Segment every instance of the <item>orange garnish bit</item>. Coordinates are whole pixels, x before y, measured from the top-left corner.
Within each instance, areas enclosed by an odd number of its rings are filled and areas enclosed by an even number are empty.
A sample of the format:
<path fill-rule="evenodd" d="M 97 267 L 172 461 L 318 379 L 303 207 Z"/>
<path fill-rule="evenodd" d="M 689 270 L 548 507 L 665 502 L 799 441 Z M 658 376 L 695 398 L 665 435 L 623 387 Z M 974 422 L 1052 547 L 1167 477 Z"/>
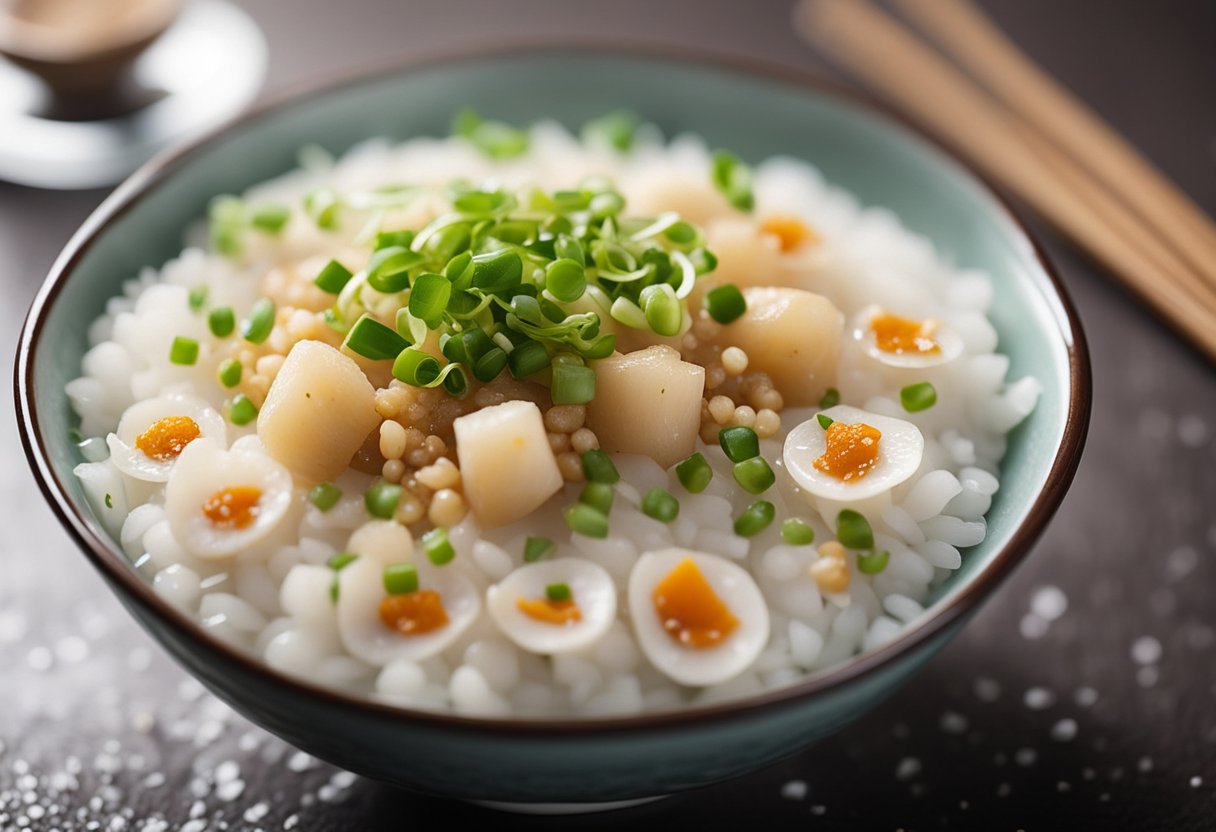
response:
<path fill-rule="evenodd" d="M 176 459 L 190 442 L 199 437 L 201 433 L 199 426 L 193 419 L 183 416 L 170 416 L 161 419 L 154 423 L 135 439 L 136 448 L 155 461 L 164 462 Z"/>
<path fill-rule="evenodd" d="M 244 529 L 254 522 L 260 511 L 259 502 L 263 492 L 259 488 L 251 486 L 236 486 L 223 489 L 212 494 L 203 504 L 202 512 L 217 530 L 235 530 Z"/>
<path fill-rule="evenodd" d="M 878 461 L 881 432 L 868 424 L 862 423 L 846 424 L 836 420 L 826 430 L 826 452 L 812 462 L 817 470 L 846 482 L 862 479 L 874 468 Z"/>
<path fill-rule="evenodd" d="M 814 230 L 795 217 L 777 215 L 766 218 L 761 224 L 760 228 L 762 232 L 774 235 L 778 238 L 781 252 L 789 252 L 807 244 L 814 244 L 819 242 L 819 237 Z"/>
<path fill-rule="evenodd" d="M 712 588 L 692 558 L 684 558 L 652 591 L 652 601 L 664 629 L 675 640 L 683 646 L 701 649 L 713 647 L 725 640 L 739 625 L 739 621 Z"/>
<path fill-rule="evenodd" d="M 873 317 L 869 325 L 875 334 L 877 348 L 889 353 L 900 354 L 910 353 L 917 354 L 932 354 L 941 352 L 941 347 L 935 339 L 936 322 L 931 320 L 922 320 L 909 319 L 886 313 Z"/>
<path fill-rule="evenodd" d="M 538 598 L 534 599 L 520 598 L 516 603 L 518 609 L 529 617 L 547 624 L 560 625 L 572 624 L 582 619 L 581 611 L 573 599 L 554 601 L 547 598 Z"/>
<path fill-rule="evenodd" d="M 380 603 L 379 614 L 382 622 L 389 628 L 405 636 L 423 635 L 444 627 L 449 621 L 440 594 L 432 590 L 422 590 L 403 594 L 386 596 Z"/>

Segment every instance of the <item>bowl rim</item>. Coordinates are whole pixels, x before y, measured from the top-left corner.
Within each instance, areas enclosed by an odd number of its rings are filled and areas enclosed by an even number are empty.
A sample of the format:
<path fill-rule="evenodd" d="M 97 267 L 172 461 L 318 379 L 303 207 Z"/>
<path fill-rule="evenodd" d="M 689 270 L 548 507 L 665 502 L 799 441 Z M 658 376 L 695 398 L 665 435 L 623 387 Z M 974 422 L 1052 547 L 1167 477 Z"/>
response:
<path fill-rule="evenodd" d="M 1078 467 L 1088 429 L 1092 399 L 1092 379 L 1088 348 L 1078 315 L 1057 271 L 1040 242 L 990 180 L 934 136 L 885 103 L 856 88 L 800 68 L 713 49 L 595 37 L 580 39 L 524 39 L 426 51 L 404 60 L 396 58 L 291 87 L 202 134 L 158 154 L 124 181 L 93 211 L 60 252 L 32 302 L 21 331 L 14 368 L 14 386 L 19 434 L 29 465 L 48 504 L 81 551 L 110 584 L 197 649 L 318 704 L 356 711 L 368 719 L 385 719 L 414 727 L 554 741 L 615 732 L 675 729 L 755 718 L 875 674 L 880 668 L 925 646 L 973 611 L 1025 557 L 1059 507 Z M 44 323 L 70 277 L 95 241 L 142 199 L 173 176 L 213 142 L 274 115 L 344 89 L 388 80 L 415 71 L 465 63 L 544 54 L 647 60 L 700 70 L 726 72 L 763 82 L 785 84 L 861 110 L 886 128 L 897 127 L 954 165 L 1026 241 L 1043 274 L 1031 276 L 1044 299 L 1054 303 L 1054 317 L 1068 357 L 1068 400 L 1061 440 L 1044 485 L 1008 542 L 944 606 L 904 629 L 892 641 L 786 686 L 719 703 L 620 717 L 529 719 L 469 717 L 379 702 L 291 676 L 202 630 L 194 619 L 160 597 L 117 548 L 94 533 L 51 464 L 36 406 L 34 369 Z"/>

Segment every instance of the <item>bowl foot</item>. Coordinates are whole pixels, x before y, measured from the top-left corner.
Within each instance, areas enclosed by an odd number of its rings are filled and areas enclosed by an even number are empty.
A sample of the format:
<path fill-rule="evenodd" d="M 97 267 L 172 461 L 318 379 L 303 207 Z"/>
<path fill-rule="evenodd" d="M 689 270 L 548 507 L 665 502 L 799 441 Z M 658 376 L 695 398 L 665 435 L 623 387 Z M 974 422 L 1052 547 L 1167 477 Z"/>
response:
<path fill-rule="evenodd" d="M 565 803 L 492 801 L 488 800 L 471 800 L 468 802 L 490 809 L 521 814 L 542 815 L 563 815 L 586 814 L 611 811 L 633 807 L 664 799 L 668 795 L 657 795 L 618 801 L 594 802 L 571 802 Z"/>

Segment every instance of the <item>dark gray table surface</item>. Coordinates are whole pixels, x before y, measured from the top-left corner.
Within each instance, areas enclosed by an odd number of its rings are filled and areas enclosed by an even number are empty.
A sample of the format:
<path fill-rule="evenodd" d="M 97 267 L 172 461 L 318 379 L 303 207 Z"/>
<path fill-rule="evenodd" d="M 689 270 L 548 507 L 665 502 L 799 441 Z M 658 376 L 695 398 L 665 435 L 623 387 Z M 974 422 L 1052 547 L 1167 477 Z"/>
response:
<path fill-rule="evenodd" d="M 314 761 L 244 721 L 177 668 L 127 617 L 45 508 L 21 455 L 11 415 L 0 423 L 0 829 L 427 829 L 467 821 L 511 828 L 642 826 L 790 829 L 1078 829 L 1195 830 L 1216 828 L 1216 380 L 1213 370 L 1059 236 L 1031 220 L 1061 271 L 1083 318 L 1094 356 L 1095 402 L 1088 449 L 1072 490 L 1040 545 L 961 635 L 890 701 L 827 741 L 753 776 L 635 809 L 579 819 L 527 819 L 404 793 Z M 663 44 L 691 44 L 805 68 L 827 70 L 789 31 L 789 2 L 617 0 L 611 3 L 351 0 L 244 0 L 272 47 L 268 93 L 417 50 L 516 36 L 623 35 Z M 1135 0 L 985 0 L 983 4 L 1028 52 L 1114 124 L 1210 213 L 1216 212 L 1216 5 L 1209 0 L 1146 3 Z M 0 364 L 10 367 L 19 321 L 58 249 L 105 194 L 43 192 L 0 184 L 0 319 L 9 335 L 0 340 Z"/>

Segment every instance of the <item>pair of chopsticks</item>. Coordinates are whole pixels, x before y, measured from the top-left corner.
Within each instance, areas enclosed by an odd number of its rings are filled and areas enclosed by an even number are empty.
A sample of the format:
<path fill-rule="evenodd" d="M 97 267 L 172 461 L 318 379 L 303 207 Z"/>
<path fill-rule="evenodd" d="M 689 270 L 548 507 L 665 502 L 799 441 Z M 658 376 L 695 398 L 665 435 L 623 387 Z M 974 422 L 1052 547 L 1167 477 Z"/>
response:
<path fill-rule="evenodd" d="M 972 76 L 963 73 L 890 15 L 866 0 L 802 0 L 793 13 L 796 30 L 819 50 L 887 96 L 1080 245 L 1177 328 L 1210 359 L 1216 361 L 1216 225 L 1116 133 L 1029 60 L 968 0 L 893 0 L 895 6 Z"/>

